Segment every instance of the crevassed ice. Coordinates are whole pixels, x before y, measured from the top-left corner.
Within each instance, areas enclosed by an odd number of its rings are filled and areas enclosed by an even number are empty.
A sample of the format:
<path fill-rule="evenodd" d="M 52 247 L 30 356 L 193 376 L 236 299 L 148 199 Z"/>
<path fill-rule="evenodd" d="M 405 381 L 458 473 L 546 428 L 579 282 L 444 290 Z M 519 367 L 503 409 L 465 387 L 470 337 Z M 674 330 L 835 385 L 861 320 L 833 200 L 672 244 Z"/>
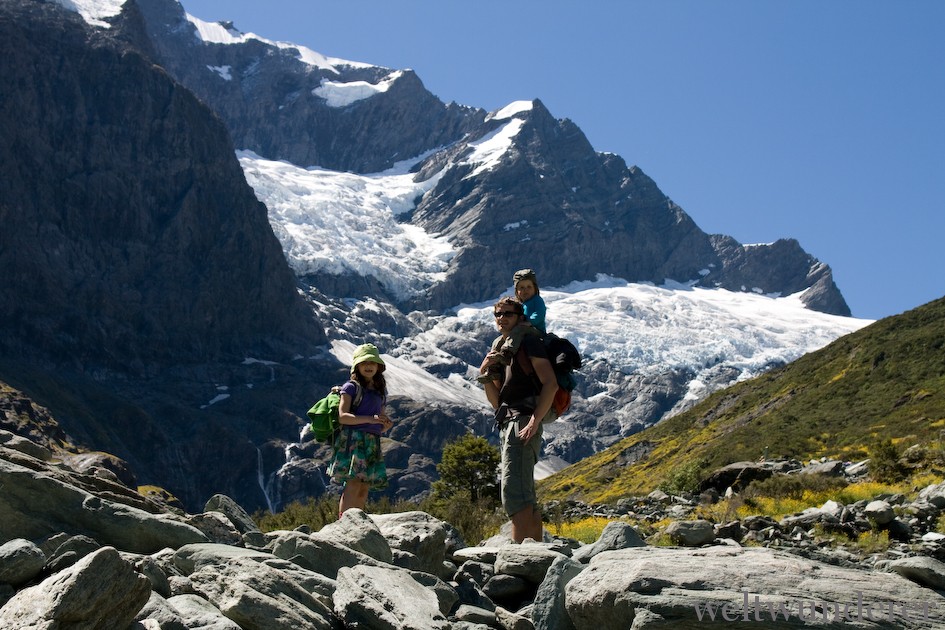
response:
<path fill-rule="evenodd" d="M 377 278 L 393 296 L 399 299 L 409 298 L 445 278 L 447 267 L 455 252 L 446 238 L 428 234 L 419 227 L 397 222 L 397 216 L 414 209 L 415 199 L 434 187 L 440 174 L 422 182 L 413 182 L 414 175 L 407 171 L 411 162 L 404 163 L 384 173 L 361 175 L 316 168 L 305 169 L 286 162 L 267 160 L 244 150 L 238 156 L 248 182 L 268 209 L 270 222 L 291 267 L 300 275 L 322 272 L 337 275 L 349 273 Z"/>

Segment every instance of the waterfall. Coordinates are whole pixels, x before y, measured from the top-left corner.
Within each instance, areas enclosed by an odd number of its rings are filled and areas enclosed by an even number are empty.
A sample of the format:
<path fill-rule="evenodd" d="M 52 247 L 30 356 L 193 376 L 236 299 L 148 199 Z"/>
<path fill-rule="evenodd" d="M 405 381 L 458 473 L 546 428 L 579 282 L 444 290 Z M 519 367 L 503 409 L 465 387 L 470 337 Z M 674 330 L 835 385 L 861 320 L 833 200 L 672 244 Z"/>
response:
<path fill-rule="evenodd" d="M 268 511 L 273 514 L 282 507 L 282 482 L 286 472 L 296 460 L 300 458 L 299 453 L 309 430 L 309 426 L 306 422 L 300 429 L 298 441 L 286 444 L 283 449 L 284 462 L 274 471 L 266 476 L 261 449 L 257 446 L 257 481 L 266 501 Z M 321 469 L 316 469 L 320 479 L 323 490 L 328 487 Z"/>
<path fill-rule="evenodd" d="M 262 453 L 258 446 L 256 447 L 257 455 L 257 481 L 266 501 L 267 505 L 268 511 L 273 514 L 275 513 L 265 478 L 264 473 L 264 465 Z"/>

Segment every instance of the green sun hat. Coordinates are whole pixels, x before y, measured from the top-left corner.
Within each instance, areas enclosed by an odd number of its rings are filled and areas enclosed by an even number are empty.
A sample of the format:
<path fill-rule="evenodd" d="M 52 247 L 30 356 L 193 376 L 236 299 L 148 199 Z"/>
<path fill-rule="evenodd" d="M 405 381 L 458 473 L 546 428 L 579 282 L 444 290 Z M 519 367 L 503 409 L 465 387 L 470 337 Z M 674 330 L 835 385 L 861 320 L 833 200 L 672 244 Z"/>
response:
<path fill-rule="evenodd" d="M 356 370 L 356 366 L 361 363 L 367 361 L 373 362 L 379 365 L 379 372 L 383 372 L 386 366 L 380 355 L 379 351 L 375 345 L 370 343 L 366 343 L 357 347 L 353 354 L 351 369 L 351 373 L 354 374 Z"/>

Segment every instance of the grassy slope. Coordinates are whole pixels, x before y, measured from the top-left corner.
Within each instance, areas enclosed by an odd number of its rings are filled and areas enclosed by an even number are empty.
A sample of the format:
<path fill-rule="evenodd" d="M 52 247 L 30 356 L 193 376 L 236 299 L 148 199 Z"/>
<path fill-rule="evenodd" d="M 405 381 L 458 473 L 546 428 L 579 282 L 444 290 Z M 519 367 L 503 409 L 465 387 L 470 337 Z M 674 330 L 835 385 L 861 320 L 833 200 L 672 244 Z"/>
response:
<path fill-rule="evenodd" d="M 870 445 L 886 438 L 901 446 L 944 442 L 942 432 L 945 427 L 945 297 L 906 313 L 878 321 L 784 367 L 718 392 L 692 409 L 633 436 L 542 481 L 538 487 L 543 500 L 571 498 L 600 503 L 648 493 L 682 466 L 697 464 L 710 469 L 733 462 L 763 458 L 791 457 L 803 460 L 822 456 L 853 460 L 865 458 Z"/>

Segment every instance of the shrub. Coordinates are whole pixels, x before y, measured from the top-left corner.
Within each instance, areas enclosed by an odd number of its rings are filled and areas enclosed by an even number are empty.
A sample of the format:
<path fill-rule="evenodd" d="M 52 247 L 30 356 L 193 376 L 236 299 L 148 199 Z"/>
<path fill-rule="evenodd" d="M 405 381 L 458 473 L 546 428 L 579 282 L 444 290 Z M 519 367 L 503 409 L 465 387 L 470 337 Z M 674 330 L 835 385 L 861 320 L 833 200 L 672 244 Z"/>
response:
<path fill-rule="evenodd" d="M 691 461 L 673 469 L 667 479 L 659 485 L 659 489 L 669 494 L 677 494 L 697 492 L 703 479 L 701 474 L 704 468 L 704 462 L 700 460 L 696 461 Z"/>
<path fill-rule="evenodd" d="M 507 520 L 506 516 L 499 508 L 498 500 L 486 498 L 473 502 L 468 496 L 460 494 L 450 498 L 431 496 L 420 503 L 416 508 L 452 525 L 458 530 L 465 543 L 469 545 L 474 545 L 498 533 L 501 527 Z"/>
<path fill-rule="evenodd" d="M 338 506 L 338 496 L 325 494 L 317 499 L 310 497 L 304 502 L 296 501 L 286 505 L 281 512 L 274 514 L 263 511 L 256 512 L 252 518 L 263 532 L 282 530 L 293 530 L 300 526 L 305 525 L 316 531 L 320 529 L 325 525 L 337 520 Z"/>
<path fill-rule="evenodd" d="M 869 466 L 870 474 L 876 481 L 889 483 L 903 480 L 908 472 L 899 460 L 900 456 L 898 450 L 890 439 L 877 441 L 869 450 L 870 458 Z"/>

